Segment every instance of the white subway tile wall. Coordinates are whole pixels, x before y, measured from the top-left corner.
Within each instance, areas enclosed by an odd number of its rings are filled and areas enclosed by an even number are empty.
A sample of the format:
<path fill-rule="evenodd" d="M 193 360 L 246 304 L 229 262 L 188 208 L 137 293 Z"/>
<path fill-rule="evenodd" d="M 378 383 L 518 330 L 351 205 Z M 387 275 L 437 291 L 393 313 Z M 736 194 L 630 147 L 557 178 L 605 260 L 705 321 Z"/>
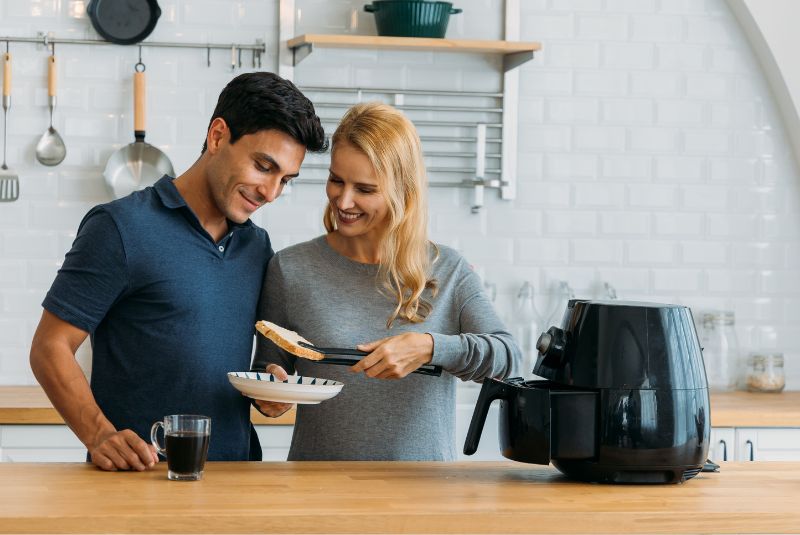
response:
<path fill-rule="evenodd" d="M 566 280 L 579 298 L 602 296 L 604 281 L 614 286 L 620 298 L 676 302 L 700 309 L 721 308 L 735 310 L 741 351 L 772 349 L 785 352 L 788 388 L 800 389 L 800 335 L 796 325 L 800 294 L 800 179 L 774 100 L 745 38 L 724 0 L 527 0 L 521 2 L 521 39 L 543 41 L 544 49 L 520 69 L 517 199 L 505 202 L 488 189 L 485 208 L 472 215 L 470 192 L 438 188 L 431 191 L 431 236 L 460 250 L 486 280 L 498 285 L 497 307 L 508 320 L 514 295 L 524 280 L 533 281 L 542 310 L 552 309 L 551 292 L 557 281 Z M 46 51 L 42 46 L 12 43 L 14 86 L 9 122 L 8 161 L 21 179 L 21 197 L 16 203 L 0 204 L 0 384 L 33 384 L 27 361 L 30 341 L 40 313 L 40 302 L 71 243 L 82 215 L 93 205 L 110 200 L 101 178 L 105 161 L 116 148 L 132 140 L 131 79 L 138 47 L 57 45 L 60 91 L 54 124 L 66 140 L 69 155 L 59 167 L 46 168 L 34 162 L 34 144 L 47 126 Z M 205 50 L 144 49 L 148 76 L 148 140 L 167 152 L 179 174 L 197 157 L 207 122 L 220 90 L 233 75 L 249 69 L 250 54 L 243 54 L 243 69 L 232 71 L 228 51 L 213 51 L 207 68 Z M 497 59 L 473 55 L 318 49 L 294 70 L 299 86 L 326 86 L 497 91 L 503 86 Z M 267 42 L 264 70 L 277 69 L 278 0 L 160 0 L 163 14 L 151 39 L 160 41 Z M 11 0 L 0 3 L 0 35 L 35 36 L 38 31 L 53 31 L 57 37 L 97 37 L 85 14 L 86 0 Z M 322 233 L 323 186 L 299 184 L 254 218 L 269 230 L 278 249 Z M 363 0 L 296 0 L 298 33 L 376 33 L 373 16 L 363 12 Z M 455 0 L 464 13 L 452 16 L 447 37 L 481 39 L 502 38 L 502 0 Z"/>

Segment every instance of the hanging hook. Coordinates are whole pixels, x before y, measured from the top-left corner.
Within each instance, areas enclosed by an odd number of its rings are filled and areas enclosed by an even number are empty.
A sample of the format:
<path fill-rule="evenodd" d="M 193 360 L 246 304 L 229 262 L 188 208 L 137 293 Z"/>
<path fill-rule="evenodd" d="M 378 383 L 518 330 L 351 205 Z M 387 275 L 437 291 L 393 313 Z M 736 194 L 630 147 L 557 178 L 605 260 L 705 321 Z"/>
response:
<path fill-rule="evenodd" d="M 210 68 L 211 64 L 210 58 L 211 54 L 211 47 L 207 47 L 207 67 Z"/>
<path fill-rule="evenodd" d="M 140 44 L 139 49 L 139 60 L 136 64 L 135 67 L 135 71 L 138 72 L 143 72 L 147 69 L 145 65 L 142 61 L 142 47 Z"/>

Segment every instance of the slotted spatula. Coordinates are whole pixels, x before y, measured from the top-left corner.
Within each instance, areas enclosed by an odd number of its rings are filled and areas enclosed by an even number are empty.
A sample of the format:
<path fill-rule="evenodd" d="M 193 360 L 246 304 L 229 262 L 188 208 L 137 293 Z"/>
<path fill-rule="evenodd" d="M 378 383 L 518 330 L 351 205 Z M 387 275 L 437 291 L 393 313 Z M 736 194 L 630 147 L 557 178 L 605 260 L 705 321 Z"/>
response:
<path fill-rule="evenodd" d="M 3 78 L 3 85 L 2 106 L 4 111 L 3 158 L 2 166 L 0 166 L 0 202 L 12 202 L 17 200 L 19 196 L 19 179 L 16 173 L 9 169 L 6 162 L 7 144 L 7 117 L 10 106 L 11 94 L 11 55 L 7 51 L 4 55 Z"/>

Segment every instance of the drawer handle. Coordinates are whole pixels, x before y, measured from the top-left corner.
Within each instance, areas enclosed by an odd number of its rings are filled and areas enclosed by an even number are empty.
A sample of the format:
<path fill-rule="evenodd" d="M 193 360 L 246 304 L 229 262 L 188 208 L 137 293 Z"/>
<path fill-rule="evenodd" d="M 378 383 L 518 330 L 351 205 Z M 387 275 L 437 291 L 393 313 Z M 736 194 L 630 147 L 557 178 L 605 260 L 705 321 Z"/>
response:
<path fill-rule="evenodd" d="M 749 461 L 754 461 L 754 445 L 752 441 L 748 440 L 744 443 L 749 446 Z"/>
<path fill-rule="evenodd" d="M 725 440 L 720 440 L 719 443 L 722 447 L 722 459 L 723 461 L 727 461 L 727 445 Z"/>

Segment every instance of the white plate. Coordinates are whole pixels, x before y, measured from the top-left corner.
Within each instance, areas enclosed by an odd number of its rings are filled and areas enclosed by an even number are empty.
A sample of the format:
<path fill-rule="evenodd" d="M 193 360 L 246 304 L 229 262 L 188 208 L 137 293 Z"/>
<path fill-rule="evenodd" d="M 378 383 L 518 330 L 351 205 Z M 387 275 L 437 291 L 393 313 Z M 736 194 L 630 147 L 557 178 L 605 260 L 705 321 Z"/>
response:
<path fill-rule="evenodd" d="M 228 379 L 235 388 L 249 397 L 260 400 L 302 404 L 316 404 L 336 396 L 345 384 L 333 380 L 298 376 L 290 376 L 288 380 L 283 382 L 276 379 L 273 374 L 257 372 L 228 372 Z"/>

